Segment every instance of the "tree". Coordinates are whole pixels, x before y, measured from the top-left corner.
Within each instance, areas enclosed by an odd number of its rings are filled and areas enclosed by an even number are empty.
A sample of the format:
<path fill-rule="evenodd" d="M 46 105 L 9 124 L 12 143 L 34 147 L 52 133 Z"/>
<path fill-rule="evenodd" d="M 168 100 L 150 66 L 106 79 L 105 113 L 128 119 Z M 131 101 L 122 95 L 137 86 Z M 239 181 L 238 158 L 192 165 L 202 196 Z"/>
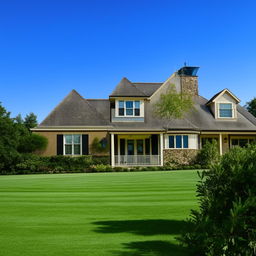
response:
<path fill-rule="evenodd" d="M 23 124 L 24 122 L 23 118 L 22 118 L 21 114 L 19 114 L 14 118 L 14 122 L 18 124 Z"/>
<path fill-rule="evenodd" d="M 16 128 L 16 127 L 12 118 L 10 118 L 10 112 L 7 112 L 5 108 L 0 104 L 0 169 L 8 168 L 14 164 L 14 162 L 19 156 L 17 149 L 19 141 L 19 132 Z"/>
<path fill-rule="evenodd" d="M 33 153 L 36 151 L 40 150 L 44 150 L 47 146 L 48 142 L 47 138 L 38 134 L 33 134 L 35 133 L 31 134 L 30 134 L 21 138 L 18 148 L 18 151 L 22 153 Z"/>
<path fill-rule="evenodd" d="M 247 102 L 245 108 L 246 106 L 246 108 L 250 113 L 256 117 L 256 97 L 254 97 L 251 101 Z"/>
<path fill-rule="evenodd" d="M 190 255 L 201 256 L 251 256 L 256 255 L 256 179 L 255 171 L 256 169 L 256 145 L 251 145 L 246 148 L 242 148 L 236 147 L 228 152 L 221 158 L 220 163 L 213 165 L 209 171 L 205 171 L 200 174 L 201 180 L 197 186 L 197 195 L 200 204 L 198 210 L 193 210 L 191 216 L 190 222 L 191 230 L 183 236 L 182 241 L 189 249 Z"/>
<path fill-rule="evenodd" d="M 29 114 L 27 114 L 24 120 L 24 125 L 28 128 L 26 129 L 30 129 L 36 127 L 38 123 L 37 122 L 37 116 L 33 113 L 32 112 Z"/>
<path fill-rule="evenodd" d="M 170 89 L 165 94 L 161 94 L 160 97 L 159 101 L 154 105 L 154 111 L 155 115 L 161 118 L 166 119 L 170 122 L 170 119 L 180 119 L 184 118 L 185 114 L 194 109 L 194 104 L 192 95 L 187 93 L 178 93 L 176 90 L 174 85 L 171 85 Z"/>

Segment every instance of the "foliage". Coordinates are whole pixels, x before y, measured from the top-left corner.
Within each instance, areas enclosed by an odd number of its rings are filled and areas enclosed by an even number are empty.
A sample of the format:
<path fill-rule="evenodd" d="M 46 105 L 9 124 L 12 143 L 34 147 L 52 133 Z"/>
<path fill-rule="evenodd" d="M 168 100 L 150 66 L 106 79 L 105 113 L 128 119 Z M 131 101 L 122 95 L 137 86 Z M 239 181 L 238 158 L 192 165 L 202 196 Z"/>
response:
<path fill-rule="evenodd" d="M 19 141 L 19 132 L 15 125 L 13 121 L 10 117 L 10 113 L 6 111 L 6 110 L 0 103 L 0 170 L 5 168 L 12 169 L 15 164 L 15 163 L 19 157 L 19 153 L 16 151 Z"/>
<path fill-rule="evenodd" d="M 209 168 L 214 164 L 218 163 L 220 159 L 220 157 L 218 149 L 218 144 L 216 140 L 212 140 L 212 142 L 206 141 L 205 145 L 202 148 L 199 152 L 197 158 L 197 162 L 202 166 L 205 168 Z"/>
<path fill-rule="evenodd" d="M 18 147 L 18 151 L 22 153 L 30 153 L 46 149 L 48 142 L 47 138 L 38 134 L 30 134 L 26 136 L 25 136 L 20 139 L 20 142 Z"/>
<path fill-rule="evenodd" d="M 27 114 L 24 120 L 24 124 L 25 126 L 28 130 L 37 126 L 38 122 L 37 124 L 37 117 L 34 113 L 30 112 L 32 113 Z"/>
<path fill-rule="evenodd" d="M 200 207 L 198 211 L 192 211 L 190 222 L 193 228 L 188 233 L 183 236 L 182 241 L 189 249 L 192 255 L 223 256 L 251 256 L 256 255 L 256 172 L 256 145 L 243 148 L 236 147 L 222 157 L 220 163 L 213 165 L 209 171 L 204 171 L 200 176 L 201 180 L 197 187 L 197 195 L 200 201 Z"/>
<path fill-rule="evenodd" d="M 251 101 L 247 102 L 245 108 L 246 106 L 246 108 L 250 113 L 256 117 L 256 97 L 254 97 Z"/>
<path fill-rule="evenodd" d="M 164 94 L 161 94 L 159 101 L 154 105 L 154 111 L 155 115 L 165 119 L 182 119 L 186 113 L 190 111 L 194 108 L 194 104 L 192 95 L 185 93 L 178 93 L 176 90 L 174 85 L 171 85 L 169 90 Z"/>
<path fill-rule="evenodd" d="M 95 137 L 91 145 L 91 152 L 94 154 L 98 154 L 107 153 L 108 151 L 108 142 L 106 138 L 101 139 L 101 140 L 97 137 Z"/>

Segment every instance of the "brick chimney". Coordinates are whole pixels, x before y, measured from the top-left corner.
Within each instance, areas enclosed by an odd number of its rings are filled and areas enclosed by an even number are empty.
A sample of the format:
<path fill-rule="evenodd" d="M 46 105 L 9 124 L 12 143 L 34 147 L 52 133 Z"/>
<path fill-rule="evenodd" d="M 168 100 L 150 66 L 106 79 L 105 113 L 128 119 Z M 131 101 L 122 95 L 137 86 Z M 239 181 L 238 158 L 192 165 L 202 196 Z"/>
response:
<path fill-rule="evenodd" d="M 183 67 L 177 71 L 178 74 L 180 78 L 180 86 L 181 92 L 188 93 L 194 95 L 198 95 L 198 76 L 196 75 L 199 68 L 200 67 L 195 67 L 185 66 Z"/>

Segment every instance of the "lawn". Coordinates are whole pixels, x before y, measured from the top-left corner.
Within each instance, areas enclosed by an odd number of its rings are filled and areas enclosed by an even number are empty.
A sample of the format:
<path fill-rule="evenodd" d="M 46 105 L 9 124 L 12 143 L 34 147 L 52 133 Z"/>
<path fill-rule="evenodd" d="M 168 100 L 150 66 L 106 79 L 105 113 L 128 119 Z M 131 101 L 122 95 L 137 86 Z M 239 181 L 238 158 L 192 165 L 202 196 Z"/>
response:
<path fill-rule="evenodd" d="M 0 255 L 7 256 L 60 256 L 140 256 L 183 256 L 188 254 L 177 244 L 175 238 L 185 227 L 184 220 L 188 217 L 191 208 L 196 208 L 195 188 L 198 179 L 196 171 L 187 170 L 185 171 L 153 172 L 120 173 L 80 174 L 25 175 L 21 176 L 0 176 Z"/>

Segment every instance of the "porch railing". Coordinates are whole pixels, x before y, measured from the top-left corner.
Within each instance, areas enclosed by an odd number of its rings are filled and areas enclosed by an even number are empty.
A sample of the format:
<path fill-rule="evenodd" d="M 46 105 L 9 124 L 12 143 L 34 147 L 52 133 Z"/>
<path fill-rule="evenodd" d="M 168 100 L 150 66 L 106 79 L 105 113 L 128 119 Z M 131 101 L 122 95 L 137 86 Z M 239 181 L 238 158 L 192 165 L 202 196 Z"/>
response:
<path fill-rule="evenodd" d="M 147 166 L 160 165 L 160 155 L 116 155 L 115 158 L 115 165 L 118 166 Z"/>

